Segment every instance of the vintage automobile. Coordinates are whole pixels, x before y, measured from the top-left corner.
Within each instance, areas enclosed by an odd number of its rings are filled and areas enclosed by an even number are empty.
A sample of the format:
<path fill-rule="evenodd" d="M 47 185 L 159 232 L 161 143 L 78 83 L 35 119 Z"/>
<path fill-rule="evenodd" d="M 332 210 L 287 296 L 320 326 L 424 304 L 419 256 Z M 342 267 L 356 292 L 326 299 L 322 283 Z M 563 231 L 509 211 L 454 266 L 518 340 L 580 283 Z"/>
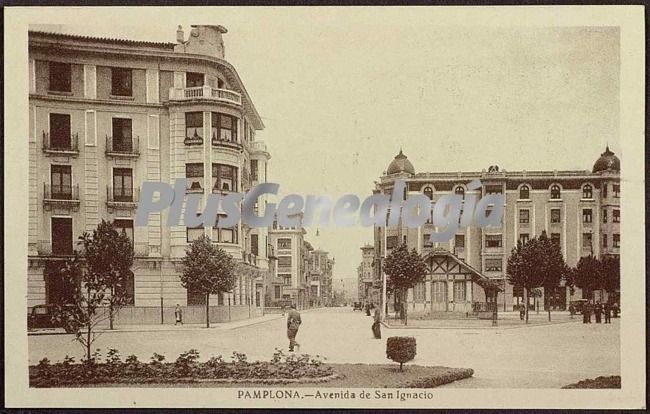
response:
<path fill-rule="evenodd" d="M 64 328 L 67 333 L 73 332 L 66 326 L 54 317 L 54 313 L 56 309 L 56 305 L 37 305 L 31 308 L 31 311 L 28 315 L 28 330 L 44 328 Z"/>
<path fill-rule="evenodd" d="M 363 307 L 361 302 L 354 302 L 353 305 L 353 310 L 363 310 Z"/>

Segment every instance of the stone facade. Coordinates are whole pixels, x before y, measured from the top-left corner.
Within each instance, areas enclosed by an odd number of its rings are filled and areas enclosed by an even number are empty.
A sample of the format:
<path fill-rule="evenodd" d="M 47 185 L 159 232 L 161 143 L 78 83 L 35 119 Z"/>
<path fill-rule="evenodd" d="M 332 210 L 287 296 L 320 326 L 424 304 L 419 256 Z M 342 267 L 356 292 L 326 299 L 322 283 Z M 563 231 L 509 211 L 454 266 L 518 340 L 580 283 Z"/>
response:
<path fill-rule="evenodd" d="M 264 125 L 235 69 L 223 58 L 222 27 L 193 26 L 189 41 L 180 29 L 177 43 L 159 43 L 34 32 L 29 35 L 29 231 L 28 306 L 55 302 L 65 295 L 65 288 L 47 273 L 48 263 L 59 261 L 70 255 L 78 236 L 95 228 L 102 219 L 113 221 L 126 231 L 133 241 L 136 258 L 133 268 L 131 308 L 123 312 L 131 323 L 149 322 L 150 317 L 136 317 L 150 313 L 155 306 L 163 314 L 177 304 L 188 306 L 199 305 L 201 300 L 181 286 L 179 263 L 189 242 L 200 234 L 206 234 L 240 263 L 234 292 L 210 300 L 216 306 L 247 307 L 247 312 L 231 312 L 228 318 L 261 314 L 264 306 L 264 277 L 268 269 L 267 248 L 267 229 L 250 229 L 240 223 L 232 229 L 170 227 L 166 225 L 167 212 L 152 214 L 146 227 L 134 227 L 133 222 L 141 184 L 145 181 L 172 183 L 178 178 L 187 178 L 193 185 L 187 191 L 202 194 L 201 211 L 208 195 L 214 192 L 245 191 L 257 183 L 266 181 L 266 165 L 270 158 L 264 142 L 255 138 Z M 265 201 L 263 196 L 258 204 L 258 214 L 264 214 Z M 215 310 L 215 315 L 227 313 Z"/>

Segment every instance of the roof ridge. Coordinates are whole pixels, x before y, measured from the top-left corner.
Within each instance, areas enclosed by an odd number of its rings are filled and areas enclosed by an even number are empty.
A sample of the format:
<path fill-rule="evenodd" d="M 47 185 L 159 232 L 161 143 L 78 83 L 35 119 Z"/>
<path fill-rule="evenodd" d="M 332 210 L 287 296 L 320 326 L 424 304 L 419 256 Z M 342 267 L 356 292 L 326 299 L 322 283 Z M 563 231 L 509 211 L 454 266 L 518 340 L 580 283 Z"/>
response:
<path fill-rule="evenodd" d="M 72 39 L 94 41 L 116 43 L 129 44 L 133 45 L 135 44 L 155 46 L 168 48 L 172 48 L 177 44 L 172 42 L 159 42 L 143 40 L 124 39 L 116 38 L 103 37 L 74 34 L 35 30 L 29 30 L 28 34 L 44 35 L 49 36 L 62 37 Z"/>

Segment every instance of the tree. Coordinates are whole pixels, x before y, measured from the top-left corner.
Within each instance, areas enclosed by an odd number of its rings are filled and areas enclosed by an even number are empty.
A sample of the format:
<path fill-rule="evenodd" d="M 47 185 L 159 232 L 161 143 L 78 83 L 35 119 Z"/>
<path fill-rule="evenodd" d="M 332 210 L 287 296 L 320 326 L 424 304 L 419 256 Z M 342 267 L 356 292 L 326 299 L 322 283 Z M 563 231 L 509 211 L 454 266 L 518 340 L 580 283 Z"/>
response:
<path fill-rule="evenodd" d="M 407 313 L 405 304 L 406 300 L 406 294 L 408 290 L 424 280 L 427 271 L 427 267 L 425 262 L 421 255 L 417 253 L 413 248 L 410 252 L 405 244 L 401 244 L 392 250 L 388 257 L 386 258 L 384 270 L 387 275 L 387 289 L 400 296 L 401 309 L 400 310 L 400 316 L 405 322 L 405 326 L 407 323 Z"/>
<path fill-rule="evenodd" d="M 127 285 L 133 275 L 130 269 L 133 263 L 134 254 L 132 245 L 125 232 L 119 233 L 110 222 L 102 221 L 91 234 L 86 232 L 79 238 L 82 245 L 81 252 L 75 250 L 73 259 L 64 261 L 59 271 L 64 277 L 75 281 L 71 303 L 58 307 L 55 317 L 63 323 L 66 330 L 75 333 L 75 339 L 84 347 L 86 362 L 92 362 L 91 347 L 94 341 L 101 335 L 96 333 L 97 326 L 108 319 L 112 330 L 114 312 L 126 304 L 129 299 Z M 108 313 L 103 311 L 108 306 Z"/>
<path fill-rule="evenodd" d="M 592 255 L 581 257 L 573 271 L 575 281 L 575 285 L 581 289 L 583 298 L 591 298 L 594 291 L 601 288 L 603 285 L 603 269 L 599 260 Z"/>
<path fill-rule="evenodd" d="M 612 302 L 610 298 L 617 295 L 617 292 L 620 291 L 620 260 L 619 256 L 606 256 L 601 259 L 602 279 L 602 286 L 608 293 L 608 300 Z"/>
<path fill-rule="evenodd" d="M 552 293 L 559 284 L 560 280 L 566 276 L 568 269 L 565 263 L 558 245 L 549 239 L 544 231 L 538 238 L 533 238 L 524 243 L 518 241 L 517 245 L 512 251 L 507 264 L 507 278 L 510 284 L 524 290 L 525 311 L 527 324 L 529 318 L 528 297 L 532 289 L 543 287 Z M 550 319 L 550 305 L 549 307 L 549 321 Z"/>
<path fill-rule="evenodd" d="M 182 261 L 183 271 L 180 277 L 182 286 L 189 290 L 205 295 L 206 313 L 206 327 L 210 328 L 209 313 L 209 295 L 229 292 L 234 288 L 235 280 L 235 272 L 236 264 L 233 257 L 222 249 L 214 245 L 209 237 L 202 235 L 191 243 L 185 250 L 186 254 Z"/>

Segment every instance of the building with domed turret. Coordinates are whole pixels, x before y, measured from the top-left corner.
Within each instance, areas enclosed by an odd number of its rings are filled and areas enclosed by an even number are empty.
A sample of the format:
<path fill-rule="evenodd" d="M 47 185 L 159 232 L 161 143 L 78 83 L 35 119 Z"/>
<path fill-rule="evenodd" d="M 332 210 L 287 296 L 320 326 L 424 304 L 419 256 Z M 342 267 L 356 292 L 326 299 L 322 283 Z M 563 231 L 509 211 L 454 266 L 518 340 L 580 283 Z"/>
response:
<path fill-rule="evenodd" d="M 435 229 L 431 219 L 422 227 L 408 228 L 400 222 L 396 227 L 374 228 L 374 281 L 377 285 L 383 278 L 383 261 L 394 247 L 401 243 L 405 243 L 427 257 L 430 272 L 425 281 L 408 292 L 407 306 L 410 312 L 474 312 L 490 308 L 494 302 L 499 311 L 511 311 L 524 301 L 523 292 L 514 288 L 506 280 L 507 259 L 519 240 L 525 241 L 546 232 L 549 238 L 558 243 L 568 266 L 575 266 L 580 258 L 592 254 L 597 257 L 620 254 L 620 159 L 607 147 L 589 170 L 507 171 L 495 165 L 481 171 L 453 172 L 417 172 L 401 149 L 375 184 L 375 193 L 391 194 L 396 180 L 406 181 L 405 197 L 411 194 L 423 193 L 435 204 L 440 197 L 451 192 L 462 195 L 475 193 L 479 198 L 488 193 L 505 194 L 505 206 L 501 226 L 460 228 L 450 241 L 442 243 L 430 243 L 430 234 L 443 229 Z M 538 305 L 540 309 L 565 310 L 571 300 L 583 298 L 579 288 L 572 295 L 569 288 L 562 286 L 553 292 L 543 292 Z M 479 178 L 483 187 L 472 191 L 467 189 L 467 184 Z M 393 311 L 394 298 L 388 298 L 388 312 Z M 607 300 L 596 292 L 596 300 Z M 534 299 L 529 297 L 530 305 L 534 305 Z"/>

